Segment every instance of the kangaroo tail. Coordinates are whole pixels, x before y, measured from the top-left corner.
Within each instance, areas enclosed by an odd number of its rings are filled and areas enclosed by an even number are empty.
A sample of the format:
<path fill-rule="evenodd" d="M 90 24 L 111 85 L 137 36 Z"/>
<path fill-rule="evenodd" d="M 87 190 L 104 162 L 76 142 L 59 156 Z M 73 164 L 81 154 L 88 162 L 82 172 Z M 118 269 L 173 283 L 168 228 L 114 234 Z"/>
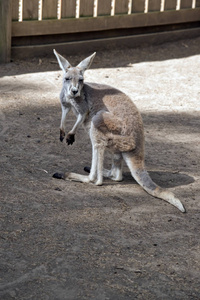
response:
<path fill-rule="evenodd" d="M 150 177 L 147 171 L 136 164 L 133 158 L 134 157 L 129 157 L 125 155 L 123 155 L 124 159 L 126 162 L 130 170 L 132 175 L 137 182 L 141 185 L 146 192 L 155 197 L 164 200 L 177 208 L 182 212 L 186 212 L 186 211 L 183 205 L 179 199 L 175 197 L 173 193 L 168 190 L 162 188 L 155 184 Z"/>

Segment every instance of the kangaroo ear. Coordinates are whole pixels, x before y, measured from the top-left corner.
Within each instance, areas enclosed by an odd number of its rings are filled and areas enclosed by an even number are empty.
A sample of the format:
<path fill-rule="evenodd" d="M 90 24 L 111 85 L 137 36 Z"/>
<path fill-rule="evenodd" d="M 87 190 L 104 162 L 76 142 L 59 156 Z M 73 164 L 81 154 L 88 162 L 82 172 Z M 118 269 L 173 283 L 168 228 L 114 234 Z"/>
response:
<path fill-rule="evenodd" d="M 53 51 L 58 61 L 60 67 L 65 73 L 66 69 L 67 69 L 71 67 L 70 63 L 62 56 L 54 49 Z"/>
<path fill-rule="evenodd" d="M 96 54 L 96 52 L 93 53 L 93 54 L 82 61 L 76 66 L 81 69 L 83 71 L 87 70 L 91 65 L 94 58 Z"/>

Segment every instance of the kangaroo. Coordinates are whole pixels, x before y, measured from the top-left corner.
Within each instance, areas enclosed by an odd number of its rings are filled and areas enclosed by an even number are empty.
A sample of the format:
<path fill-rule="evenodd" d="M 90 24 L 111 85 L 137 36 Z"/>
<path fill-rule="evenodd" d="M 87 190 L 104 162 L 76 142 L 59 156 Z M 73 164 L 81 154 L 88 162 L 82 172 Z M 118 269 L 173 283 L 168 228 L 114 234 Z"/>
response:
<path fill-rule="evenodd" d="M 60 95 L 62 114 L 60 126 L 60 141 L 63 141 L 65 137 L 65 123 L 68 112 L 72 109 L 77 118 L 73 127 L 66 136 L 66 142 L 71 146 L 75 140 L 75 133 L 81 124 L 89 134 L 92 146 L 92 156 L 91 169 L 85 171 L 89 171 L 89 175 L 83 175 L 69 172 L 63 173 L 56 173 L 52 176 L 59 179 L 72 180 L 86 183 L 93 182 L 97 185 L 103 185 L 103 177 L 110 178 L 115 181 L 121 181 L 123 178 L 122 172 L 123 166 L 123 161 L 125 161 L 133 177 L 141 186 L 146 192 L 155 197 L 165 200 L 178 208 L 181 212 L 185 212 L 185 209 L 181 202 L 168 190 L 161 188 L 153 182 L 145 168 L 144 163 L 144 134 L 142 117 L 132 100 L 125 94 L 119 90 L 109 86 L 95 83 L 84 83 L 84 73 L 90 66 L 96 54 L 95 53 L 83 60 L 75 67 L 74 67 L 62 56 L 53 50 L 59 65 L 63 72 L 63 86 Z M 103 168 L 104 154 L 108 149 L 112 154 L 112 166 L 110 171 Z"/>

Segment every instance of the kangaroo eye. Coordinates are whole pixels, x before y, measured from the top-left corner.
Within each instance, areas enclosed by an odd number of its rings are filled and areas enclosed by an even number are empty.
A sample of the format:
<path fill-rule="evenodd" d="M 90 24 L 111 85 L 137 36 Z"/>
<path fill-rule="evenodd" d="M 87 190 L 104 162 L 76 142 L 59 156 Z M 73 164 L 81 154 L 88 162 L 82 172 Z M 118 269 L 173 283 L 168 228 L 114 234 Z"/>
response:
<path fill-rule="evenodd" d="M 66 76 L 65 81 L 69 81 L 70 79 L 71 78 L 67 77 Z"/>

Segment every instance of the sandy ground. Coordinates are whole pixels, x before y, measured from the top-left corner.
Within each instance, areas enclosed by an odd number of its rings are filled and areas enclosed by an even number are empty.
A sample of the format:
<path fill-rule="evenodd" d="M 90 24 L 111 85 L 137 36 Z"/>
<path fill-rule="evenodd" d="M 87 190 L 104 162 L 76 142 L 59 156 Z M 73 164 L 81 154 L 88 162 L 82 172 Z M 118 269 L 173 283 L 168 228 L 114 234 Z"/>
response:
<path fill-rule="evenodd" d="M 6 65 L 0 65 L 0 174 L 1 178 L 0 195 L 1 211 L 0 256 L 0 299 L 5 300 L 17 299 L 24 300 L 68 300 L 82 299 L 107 300 L 144 299 L 153 300 L 200 299 L 200 246 L 199 242 L 200 214 L 200 175 L 199 171 L 200 153 L 200 38 L 151 47 L 98 52 L 92 67 L 86 74 L 86 81 L 110 84 L 124 91 L 131 97 L 142 113 L 145 128 L 146 144 L 146 166 L 153 180 L 163 187 L 170 188 L 185 205 L 187 213 L 183 214 L 172 206 L 147 194 L 135 183 L 125 166 L 124 182 L 118 183 L 106 180 L 102 187 L 53 179 L 53 172 L 67 170 L 84 173 L 83 167 L 91 164 L 91 147 L 89 139 L 83 129 L 79 130 L 75 143 L 71 146 L 59 142 L 59 126 L 61 114 L 59 95 L 61 84 L 61 73 L 54 57 L 37 59 L 26 61 L 15 61 Z M 85 57 L 75 55 L 68 58 L 73 65 Z M 70 130 L 75 119 L 71 113 L 66 125 Z M 109 156 L 105 163 L 109 164 Z"/>

